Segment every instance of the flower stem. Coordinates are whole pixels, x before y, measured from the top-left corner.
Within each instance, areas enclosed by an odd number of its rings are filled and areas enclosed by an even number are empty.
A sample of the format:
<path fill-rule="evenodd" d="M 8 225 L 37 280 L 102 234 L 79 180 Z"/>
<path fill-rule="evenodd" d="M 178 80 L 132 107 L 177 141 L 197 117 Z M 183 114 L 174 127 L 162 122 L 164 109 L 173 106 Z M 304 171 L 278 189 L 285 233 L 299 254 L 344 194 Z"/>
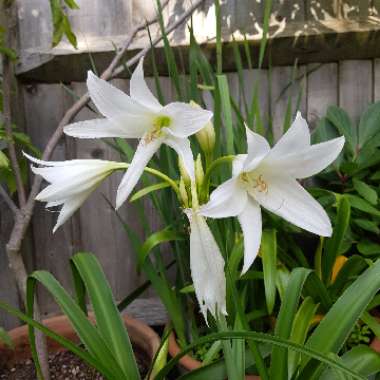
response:
<path fill-rule="evenodd" d="M 214 170 L 219 166 L 226 163 L 230 163 L 234 160 L 236 156 L 234 155 L 226 155 L 228 156 L 223 156 L 213 161 L 207 169 L 204 178 L 200 196 L 201 201 L 207 201 L 208 197 L 210 181 L 211 175 Z"/>
<path fill-rule="evenodd" d="M 158 170 L 147 167 L 144 167 L 144 172 L 148 173 L 157 177 L 168 183 L 172 188 L 175 192 L 180 202 L 181 202 L 181 197 L 179 189 L 176 182 L 165 174 Z M 129 163 L 120 163 L 120 164 L 117 169 L 128 169 L 130 165 Z"/>

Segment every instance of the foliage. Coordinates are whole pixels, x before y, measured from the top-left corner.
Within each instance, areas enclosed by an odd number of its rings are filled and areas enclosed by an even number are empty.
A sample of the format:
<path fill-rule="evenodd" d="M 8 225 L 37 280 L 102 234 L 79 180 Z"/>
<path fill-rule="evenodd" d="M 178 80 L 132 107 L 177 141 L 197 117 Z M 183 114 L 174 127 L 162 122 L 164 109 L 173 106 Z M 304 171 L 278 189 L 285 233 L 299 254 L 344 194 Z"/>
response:
<path fill-rule="evenodd" d="M 71 45 L 77 48 L 77 39 L 71 27 L 70 21 L 65 10 L 65 5 L 70 9 L 80 9 L 75 0 L 64 0 L 64 5 L 61 0 L 50 0 L 50 4 L 52 16 L 53 26 L 53 31 L 52 46 L 54 47 L 58 45 L 64 36 L 66 36 Z"/>

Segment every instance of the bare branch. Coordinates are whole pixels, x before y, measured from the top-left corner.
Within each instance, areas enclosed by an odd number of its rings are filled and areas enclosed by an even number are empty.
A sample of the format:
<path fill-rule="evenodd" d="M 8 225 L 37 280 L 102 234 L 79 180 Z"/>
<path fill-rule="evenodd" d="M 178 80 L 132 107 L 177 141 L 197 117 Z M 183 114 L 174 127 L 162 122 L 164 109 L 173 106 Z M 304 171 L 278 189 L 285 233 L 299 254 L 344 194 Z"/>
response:
<path fill-rule="evenodd" d="M 18 161 L 17 154 L 12 131 L 11 109 L 12 95 L 12 87 L 14 75 L 13 74 L 13 66 L 9 57 L 5 53 L 3 56 L 3 113 L 4 123 L 7 140 L 8 151 L 11 164 L 15 178 L 16 185 L 19 203 L 20 208 L 26 205 L 26 194 L 22 179 L 20 167 Z M 6 36 L 6 46 L 10 48 L 15 48 L 15 31 L 17 14 L 14 7 L 3 4 L 4 16 L 7 20 Z"/>
<path fill-rule="evenodd" d="M 15 215 L 16 216 L 21 212 L 8 194 L 6 190 L 0 184 L 0 196 L 2 197 L 6 204 L 9 208 Z"/>

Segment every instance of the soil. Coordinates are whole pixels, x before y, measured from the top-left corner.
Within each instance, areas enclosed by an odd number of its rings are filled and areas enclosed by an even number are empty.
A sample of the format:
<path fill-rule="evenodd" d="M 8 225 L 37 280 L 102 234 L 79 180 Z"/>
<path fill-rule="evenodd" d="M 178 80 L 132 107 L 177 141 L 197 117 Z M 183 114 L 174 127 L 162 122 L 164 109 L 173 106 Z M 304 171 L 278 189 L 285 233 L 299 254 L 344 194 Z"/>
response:
<path fill-rule="evenodd" d="M 51 380 L 104 380 L 106 379 L 94 369 L 90 367 L 80 359 L 72 353 L 67 351 L 64 351 L 49 355 L 49 365 L 51 377 Z M 35 380 L 37 379 L 33 361 L 29 359 L 21 363 L 17 363 L 10 368 L 6 368 L 0 369 L 0 380 Z M 146 363 L 148 363 L 143 354 L 135 351 L 138 367 L 142 378 L 145 378 L 148 371 Z"/>

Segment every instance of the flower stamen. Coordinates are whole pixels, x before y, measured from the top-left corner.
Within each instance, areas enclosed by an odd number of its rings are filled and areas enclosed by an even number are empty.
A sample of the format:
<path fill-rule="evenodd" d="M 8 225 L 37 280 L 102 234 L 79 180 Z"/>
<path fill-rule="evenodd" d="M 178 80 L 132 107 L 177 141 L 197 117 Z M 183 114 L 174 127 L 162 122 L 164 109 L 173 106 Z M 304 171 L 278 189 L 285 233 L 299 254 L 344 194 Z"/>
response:
<path fill-rule="evenodd" d="M 258 189 L 258 191 L 267 194 L 269 189 L 267 182 L 263 179 L 263 175 L 261 174 L 257 177 L 253 177 L 252 174 L 251 174 L 244 172 L 240 175 L 241 180 L 242 180 L 245 184 L 254 189 Z"/>

